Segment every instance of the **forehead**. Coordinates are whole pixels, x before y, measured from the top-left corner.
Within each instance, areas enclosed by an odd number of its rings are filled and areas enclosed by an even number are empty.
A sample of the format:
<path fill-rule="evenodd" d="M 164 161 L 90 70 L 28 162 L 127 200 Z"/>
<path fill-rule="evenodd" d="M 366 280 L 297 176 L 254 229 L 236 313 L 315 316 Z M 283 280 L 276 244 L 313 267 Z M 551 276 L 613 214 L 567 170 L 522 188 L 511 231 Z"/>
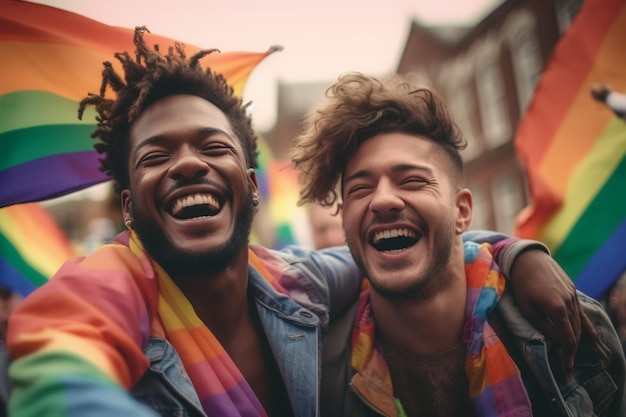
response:
<path fill-rule="evenodd" d="M 171 95 L 153 103 L 140 114 L 131 127 L 130 132 L 131 144 L 135 145 L 147 138 L 180 134 L 190 131 L 209 128 L 222 130 L 234 137 L 230 123 L 224 112 L 212 103 L 200 97 L 192 95 Z"/>
<path fill-rule="evenodd" d="M 358 171 L 376 172 L 389 170 L 395 167 L 408 167 L 415 166 L 428 167 L 433 170 L 446 168 L 442 151 L 437 144 L 427 137 L 397 132 L 376 135 L 362 142 L 358 147 L 356 152 L 347 164 L 345 174 L 346 178 Z"/>

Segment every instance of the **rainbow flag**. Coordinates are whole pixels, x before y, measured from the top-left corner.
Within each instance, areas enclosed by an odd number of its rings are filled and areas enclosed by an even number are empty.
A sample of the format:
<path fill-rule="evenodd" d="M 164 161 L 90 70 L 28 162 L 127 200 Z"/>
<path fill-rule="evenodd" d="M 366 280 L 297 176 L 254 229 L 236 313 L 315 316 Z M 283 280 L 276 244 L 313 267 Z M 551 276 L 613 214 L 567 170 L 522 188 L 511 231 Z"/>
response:
<path fill-rule="evenodd" d="M 600 298 L 626 268 L 626 123 L 601 103 L 593 100 L 589 90 L 592 83 L 607 83 L 620 92 L 626 91 L 626 0 L 587 0 L 556 47 L 536 90 L 534 97 L 518 128 L 515 145 L 519 156 L 526 167 L 533 201 L 518 217 L 515 232 L 519 237 L 539 239 L 550 247 L 554 257 L 582 291 L 595 298 Z"/>
<path fill-rule="evenodd" d="M 98 93 L 104 60 L 112 62 L 117 71 L 121 71 L 121 66 L 113 56 L 115 52 L 134 51 L 133 29 L 109 26 L 75 14 L 51 7 L 17 0 L 0 0 L 0 54 L 4 62 L 0 66 L 0 185 L 0 207 L 26 202 L 43 200 L 70 193 L 109 180 L 99 169 L 99 161 L 90 136 L 95 127 L 95 111 L 90 107 L 81 122 L 77 118 L 78 102 L 90 92 Z M 214 53 L 203 59 L 205 65 L 224 75 L 240 97 L 250 73 L 264 58 L 281 47 L 272 47 L 264 52 L 238 52 Z M 174 44 L 175 40 L 150 33 L 147 41 L 160 45 L 162 50 Z M 193 45 L 185 45 L 188 56 L 201 49 Z"/>
<path fill-rule="evenodd" d="M 37 287 L 45 283 L 67 259 L 74 254 L 67 238 L 47 210 L 38 203 L 28 203 L 0 208 L 0 273 L 0 284 L 24 297 Z"/>

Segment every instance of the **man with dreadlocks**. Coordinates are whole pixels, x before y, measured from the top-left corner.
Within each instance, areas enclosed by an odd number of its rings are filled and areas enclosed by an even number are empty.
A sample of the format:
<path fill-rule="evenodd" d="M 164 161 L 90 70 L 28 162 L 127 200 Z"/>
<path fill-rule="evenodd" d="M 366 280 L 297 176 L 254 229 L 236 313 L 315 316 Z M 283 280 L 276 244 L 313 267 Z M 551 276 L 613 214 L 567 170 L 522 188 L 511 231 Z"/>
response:
<path fill-rule="evenodd" d="M 180 44 L 163 54 L 146 46 L 143 27 L 135 31 L 136 55 L 116 54 L 124 69 L 123 78 L 106 62 L 100 94 L 87 96 L 80 104 L 79 115 L 90 105 L 97 110 L 96 149 L 103 155 L 102 169 L 114 179 L 128 231 L 88 256 L 67 261 L 47 284 L 33 292 L 11 316 L 7 346 L 14 360 L 9 371 L 13 388 L 9 402 L 10 414 L 21 417 L 64 416 L 319 416 L 320 351 L 328 323 L 356 299 L 360 287 L 361 275 L 345 246 L 318 252 L 292 247 L 279 252 L 248 244 L 251 226 L 260 198 L 254 169 L 257 165 L 256 138 L 245 108 L 222 76 L 201 67 L 199 60 L 211 50 L 187 58 Z M 517 261 L 515 281 L 521 303 L 539 302 L 554 322 L 566 322 L 564 339 L 574 350 L 580 324 L 571 288 L 559 284 L 568 278 L 558 272 L 543 276 L 553 263 L 543 250 L 521 250 L 537 245 L 492 233 L 485 236 L 500 247 L 505 271 L 510 271 L 513 258 Z M 561 288 L 549 301 L 532 289 L 537 275 Z M 114 91 L 115 99 L 105 97 L 108 87 Z M 570 323 L 567 312 L 575 314 Z"/>

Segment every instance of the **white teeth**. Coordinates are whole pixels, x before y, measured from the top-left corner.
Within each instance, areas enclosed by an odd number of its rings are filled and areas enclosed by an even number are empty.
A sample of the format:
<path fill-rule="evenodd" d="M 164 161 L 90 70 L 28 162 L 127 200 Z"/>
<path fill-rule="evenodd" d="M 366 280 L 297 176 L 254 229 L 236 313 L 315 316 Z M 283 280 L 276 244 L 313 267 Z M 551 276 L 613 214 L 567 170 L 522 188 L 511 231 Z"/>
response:
<path fill-rule="evenodd" d="M 219 204 L 217 200 L 213 195 L 209 194 L 196 194 L 194 195 L 190 195 L 179 198 L 174 204 L 172 208 L 172 213 L 175 215 L 179 213 L 183 209 L 195 205 L 209 205 L 215 208 L 219 208 Z"/>
<path fill-rule="evenodd" d="M 407 228 L 397 228 L 395 229 L 391 229 L 377 232 L 374 236 L 374 243 L 378 243 L 380 240 L 385 239 L 393 238 L 402 236 L 407 237 L 414 237 L 416 236 L 415 232 Z"/>

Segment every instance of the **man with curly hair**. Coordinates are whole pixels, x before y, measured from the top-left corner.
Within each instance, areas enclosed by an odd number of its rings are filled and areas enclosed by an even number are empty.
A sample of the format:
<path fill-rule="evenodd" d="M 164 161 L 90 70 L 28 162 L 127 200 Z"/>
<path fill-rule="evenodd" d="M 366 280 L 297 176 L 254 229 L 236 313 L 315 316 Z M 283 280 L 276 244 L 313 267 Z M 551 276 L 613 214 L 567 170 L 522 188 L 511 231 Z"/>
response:
<path fill-rule="evenodd" d="M 559 363 L 554 346 L 522 316 L 510 296 L 507 283 L 494 261 L 493 246 L 462 241 L 461 234 L 469 227 L 472 215 L 472 195 L 463 185 L 463 166 L 460 152 L 467 143 L 450 116 L 442 99 L 430 89 L 416 87 L 397 75 L 381 80 L 358 73 L 347 73 L 328 89 L 328 98 L 306 121 L 306 129 L 293 146 L 292 158 L 303 177 L 302 201 L 333 205 L 339 201 L 347 243 L 369 285 L 347 317 L 332 324 L 325 347 L 325 361 L 322 373 L 322 411 L 325 416 L 566 416 L 626 416 L 624 397 L 625 361 L 617 335 L 600 303 L 580 293 L 580 301 L 585 313 L 583 334 L 571 373 Z"/>
<path fill-rule="evenodd" d="M 278 251 L 249 244 L 251 226 L 260 198 L 254 169 L 257 165 L 256 137 L 245 107 L 222 76 L 200 66 L 200 61 L 211 49 L 187 58 L 183 46 L 177 44 L 164 54 L 146 45 L 144 28 L 135 29 L 136 52 L 115 54 L 124 69 L 123 77 L 105 62 L 100 94 L 91 94 L 80 103 L 80 116 L 89 105 L 97 111 L 96 148 L 102 156 L 102 169 L 114 179 L 127 231 L 89 255 L 67 261 L 47 284 L 33 292 L 11 316 L 6 346 L 14 360 L 10 367 L 12 390 L 9 402 L 9 414 L 22 417 L 63 416 L 319 416 L 320 354 L 328 323 L 348 308 L 358 295 L 362 277 L 346 247 L 316 252 L 293 247 Z M 501 248 L 503 267 L 510 273 L 513 260 L 520 303 L 535 303 L 566 330 L 558 340 L 575 349 L 580 324 L 575 297 L 562 271 L 550 270 L 554 263 L 542 250 L 522 250 L 537 245 L 492 233 L 485 236 Z M 535 289 L 538 281 L 556 287 L 555 301 L 546 302 Z"/>

